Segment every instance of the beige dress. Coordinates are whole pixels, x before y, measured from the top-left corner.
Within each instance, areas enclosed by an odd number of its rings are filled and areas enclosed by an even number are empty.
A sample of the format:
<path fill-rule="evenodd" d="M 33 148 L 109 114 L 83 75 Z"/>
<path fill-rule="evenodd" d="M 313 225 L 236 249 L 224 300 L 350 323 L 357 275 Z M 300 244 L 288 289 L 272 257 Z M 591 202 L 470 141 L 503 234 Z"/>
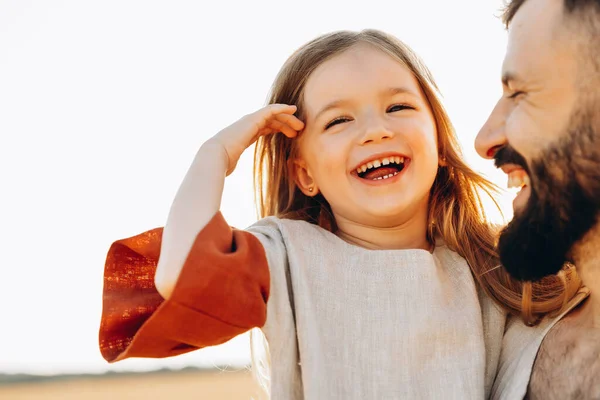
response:
<path fill-rule="evenodd" d="M 528 328 L 511 319 L 505 336 L 506 314 L 479 289 L 465 260 L 438 241 L 432 253 L 421 250 L 369 250 L 348 244 L 333 234 L 307 222 L 273 218 L 263 219 L 244 231 L 232 230 L 218 213 L 197 237 L 170 300 L 163 301 L 153 287 L 153 270 L 158 260 L 162 230 L 158 229 L 116 242 L 109 251 L 105 272 L 104 306 L 100 334 L 100 347 L 105 358 L 111 362 L 130 357 L 164 357 L 222 343 L 253 327 L 260 327 L 268 339 L 271 357 L 271 398 L 277 400 L 372 399 L 520 399 L 524 395 L 536 352 L 544 335 L 554 321 L 547 321 L 537 328 Z"/>

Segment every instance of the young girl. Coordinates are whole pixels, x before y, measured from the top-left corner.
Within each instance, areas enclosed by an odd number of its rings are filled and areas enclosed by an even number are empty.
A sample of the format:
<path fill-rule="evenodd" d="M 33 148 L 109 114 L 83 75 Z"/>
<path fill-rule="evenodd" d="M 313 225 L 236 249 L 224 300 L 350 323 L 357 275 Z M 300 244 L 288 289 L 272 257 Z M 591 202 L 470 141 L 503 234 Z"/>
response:
<path fill-rule="evenodd" d="M 296 51 L 285 64 L 274 83 L 269 105 L 222 130 L 200 148 L 174 200 L 164 231 L 157 229 L 113 243 L 107 257 L 100 345 L 104 357 L 111 362 L 131 357 L 165 357 L 224 342 L 254 327 L 261 328 L 268 340 L 271 364 L 270 396 L 276 399 L 368 399 L 391 398 L 474 399 L 489 398 L 500 355 L 507 313 L 522 314 L 530 321 L 561 309 L 580 287 L 571 270 L 536 285 L 515 283 L 497 264 L 492 227 L 486 222 L 477 191 L 490 192 L 494 187 L 463 163 L 456 138 L 429 71 L 408 47 L 384 33 L 370 30 L 360 32 L 337 32 L 317 38 Z M 232 172 L 242 152 L 256 140 L 255 177 L 262 220 L 243 231 L 230 228 L 219 211 L 225 176 Z"/>

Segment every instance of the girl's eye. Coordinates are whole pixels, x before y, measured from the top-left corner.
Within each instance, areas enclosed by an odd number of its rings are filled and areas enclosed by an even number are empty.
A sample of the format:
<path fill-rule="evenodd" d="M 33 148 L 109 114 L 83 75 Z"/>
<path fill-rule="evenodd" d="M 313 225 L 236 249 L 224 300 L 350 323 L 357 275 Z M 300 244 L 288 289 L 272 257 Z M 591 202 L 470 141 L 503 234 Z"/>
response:
<path fill-rule="evenodd" d="M 340 117 L 335 119 L 330 122 L 325 126 L 325 130 L 326 130 L 338 124 L 344 123 L 345 122 L 350 121 L 350 119 L 346 117 Z"/>
<path fill-rule="evenodd" d="M 395 112 L 404 110 L 409 109 L 414 109 L 414 107 L 404 104 L 398 104 L 396 105 L 392 105 L 392 106 L 388 108 L 387 112 L 392 113 L 390 112 Z"/>

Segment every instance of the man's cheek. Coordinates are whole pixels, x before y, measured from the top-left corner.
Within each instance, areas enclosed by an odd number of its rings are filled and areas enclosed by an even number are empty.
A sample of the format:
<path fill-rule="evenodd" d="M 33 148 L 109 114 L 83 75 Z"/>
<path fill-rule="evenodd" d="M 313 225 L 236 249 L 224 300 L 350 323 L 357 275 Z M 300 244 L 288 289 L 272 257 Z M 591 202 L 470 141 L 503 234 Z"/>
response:
<path fill-rule="evenodd" d="M 531 161 L 541 149 L 541 148 L 535 146 L 532 140 L 535 134 L 531 127 L 523 123 L 522 125 L 512 126 L 507 126 L 506 133 L 506 139 L 509 145 L 517 152 L 524 157 L 529 165 Z"/>

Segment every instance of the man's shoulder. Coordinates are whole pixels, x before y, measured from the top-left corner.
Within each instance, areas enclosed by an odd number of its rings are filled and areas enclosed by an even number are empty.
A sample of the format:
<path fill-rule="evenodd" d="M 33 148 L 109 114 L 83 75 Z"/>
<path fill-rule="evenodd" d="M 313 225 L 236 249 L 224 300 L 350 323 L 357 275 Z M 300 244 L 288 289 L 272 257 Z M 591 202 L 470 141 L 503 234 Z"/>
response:
<path fill-rule="evenodd" d="M 538 399 L 593 399 L 600 398 L 600 329 L 585 324 L 581 319 L 585 317 L 578 308 L 572 315 L 568 315 L 561 321 L 548 333 L 541 346 L 534 365 L 528 390 L 528 398 L 533 400 Z"/>

